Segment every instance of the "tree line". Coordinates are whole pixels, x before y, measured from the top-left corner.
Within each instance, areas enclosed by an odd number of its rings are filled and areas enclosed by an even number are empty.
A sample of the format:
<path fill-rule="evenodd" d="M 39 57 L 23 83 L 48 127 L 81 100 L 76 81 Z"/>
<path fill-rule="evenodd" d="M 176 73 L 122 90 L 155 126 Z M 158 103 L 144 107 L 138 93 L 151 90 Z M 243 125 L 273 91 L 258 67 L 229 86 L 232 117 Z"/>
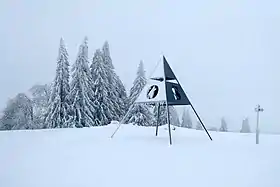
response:
<path fill-rule="evenodd" d="M 123 83 L 115 70 L 110 54 L 109 43 L 106 41 L 101 49 L 97 49 L 94 53 L 93 58 L 89 60 L 88 44 L 88 40 L 86 36 L 82 43 L 79 47 L 78 56 L 70 68 L 67 49 L 63 38 L 60 41 L 57 60 L 56 73 L 54 79 L 50 84 L 40 85 L 35 85 L 30 89 L 28 93 L 20 93 L 8 101 L 0 120 L 0 130 L 7 130 L 30 129 L 57 128 L 78 128 L 108 125 L 112 121 L 120 121 L 126 113 L 130 105 L 132 105 L 140 93 L 146 82 L 144 67 L 142 60 L 138 68 L 137 75 L 135 79 L 128 95 Z M 155 125 L 154 115 L 151 107 L 144 104 L 133 106 L 130 115 L 126 118 L 125 123 L 131 123 L 135 125 L 147 126 L 151 126 Z"/>
<path fill-rule="evenodd" d="M 223 119 L 222 117 L 220 126 L 219 128 L 213 127 L 206 128 L 210 131 L 228 132 L 229 132 L 227 123 L 224 117 Z M 239 132 L 242 133 L 251 133 L 251 129 L 249 123 L 249 119 L 247 118 L 245 118 L 242 122 L 241 128 Z M 185 118 L 187 118 L 189 122 L 188 121 L 189 125 L 186 127 L 188 128 L 192 128 L 192 123 L 190 119 L 189 115 L 187 112 L 187 117 Z M 195 127 L 196 130 L 203 130 L 201 125 L 199 121 L 198 121 L 196 126 Z M 183 115 L 185 115 L 184 113 Z M 184 116 L 183 117 L 184 119 Z"/>
<path fill-rule="evenodd" d="M 159 112 L 156 106 L 144 104 L 133 104 L 139 95 L 147 81 L 145 73 L 143 61 L 140 60 L 135 79 L 128 95 L 124 85 L 120 78 L 117 74 L 114 67 L 110 53 L 109 44 L 106 40 L 101 49 L 97 49 L 94 53 L 93 58 L 89 60 L 88 44 L 88 40 L 86 36 L 79 48 L 77 57 L 71 67 L 69 62 L 67 49 L 64 40 L 60 39 L 57 61 L 56 72 L 54 79 L 50 84 L 40 85 L 34 85 L 27 93 L 20 93 L 8 101 L 6 106 L 0 119 L 0 130 L 36 129 L 53 128 L 79 128 L 109 125 L 112 121 L 120 121 L 127 112 L 130 106 L 132 107 L 129 113 L 126 117 L 123 122 L 141 126 L 155 126 L 157 123 L 157 117 L 159 116 L 158 126 L 167 124 L 166 115 L 166 107 L 160 107 Z M 181 121 L 174 106 L 170 106 L 170 119 L 171 124 L 178 127 L 193 128 L 192 122 L 188 110 L 184 110 Z M 248 121 L 243 122 L 241 132 L 250 132 Z M 227 124 L 223 118 L 220 131 L 227 132 Z M 196 129 L 202 130 L 201 124 L 197 122 Z"/>
<path fill-rule="evenodd" d="M 77 57 L 71 67 L 69 62 L 67 49 L 63 39 L 61 39 L 58 52 L 56 72 L 54 79 L 50 84 L 33 86 L 29 91 L 30 95 L 23 93 L 18 94 L 15 98 L 9 100 L 0 121 L 0 128 L 5 130 L 28 129 L 53 128 L 62 128 L 100 126 L 106 125 L 113 120 L 118 120 L 123 117 L 128 107 L 126 91 L 124 85 L 115 71 L 110 54 L 109 45 L 107 41 L 103 45 L 102 49 L 97 49 L 94 54 L 93 59 L 89 61 L 88 42 L 87 36 L 79 47 Z"/>

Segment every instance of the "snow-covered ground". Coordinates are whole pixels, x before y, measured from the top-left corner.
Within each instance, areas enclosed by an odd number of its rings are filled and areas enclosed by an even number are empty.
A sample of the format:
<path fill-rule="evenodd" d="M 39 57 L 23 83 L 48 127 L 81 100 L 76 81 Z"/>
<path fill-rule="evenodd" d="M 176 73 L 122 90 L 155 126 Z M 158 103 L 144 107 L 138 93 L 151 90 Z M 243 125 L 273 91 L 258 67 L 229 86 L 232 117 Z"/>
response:
<path fill-rule="evenodd" d="M 280 187 L 280 135 L 260 135 L 260 145 L 255 145 L 255 134 L 249 134 L 211 132 L 214 141 L 210 142 L 204 131 L 191 130 L 179 128 L 172 132 L 173 138 L 173 146 L 168 145 L 168 132 L 160 126 L 159 136 L 155 137 L 155 128 L 136 127 L 128 125 L 123 125 L 113 139 L 109 138 L 117 125 L 110 125 L 106 127 L 75 129 L 44 130 L 24 131 L 0 132 L 0 187 L 7 187 L 135 187 L 184 187 L 188 186 L 197 187 Z"/>

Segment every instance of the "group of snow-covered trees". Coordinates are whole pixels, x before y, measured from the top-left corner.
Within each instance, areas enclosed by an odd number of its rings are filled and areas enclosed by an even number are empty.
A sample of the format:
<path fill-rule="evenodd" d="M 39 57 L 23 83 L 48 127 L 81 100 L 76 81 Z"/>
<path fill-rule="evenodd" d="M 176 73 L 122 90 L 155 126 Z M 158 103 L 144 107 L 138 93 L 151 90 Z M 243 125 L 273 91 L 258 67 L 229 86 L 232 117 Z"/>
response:
<path fill-rule="evenodd" d="M 102 49 L 97 49 L 91 61 L 88 56 L 88 40 L 86 37 L 80 46 L 76 60 L 70 70 L 70 63 L 68 57 L 68 53 L 63 39 L 60 40 L 55 78 L 51 84 L 41 85 L 35 85 L 30 89 L 28 94 L 24 93 L 19 94 L 8 102 L 6 107 L 2 113 L 0 121 L 0 129 L 4 130 L 23 129 L 54 128 L 82 127 L 99 126 L 107 125 L 113 120 L 120 120 L 126 112 L 128 107 L 127 96 L 124 85 L 115 71 L 110 54 L 109 46 L 108 42 L 105 42 Z"/>
<path fill-rule="evenodd" d="M 21 93 L 9 101 L 0 119 L 0 130 L 34 129 L 49 128 L 63 128 L 101 126 L 109 124 L 112 120 L 121 121 L 130 107 L 130 111 L 123 122 L 143 126 L 152 126 L 156 125 L 155 113 L 153 107 L 145 104 L 133 104 L 147 82 L 143 62 L 140 62 L 135 80 L 128 96 L 125 88 L 120 78 L 115 71 L 110 54 L 109 45 L 106 41 L 102 48 L 96 50 L 91 61 L 88 56 L 88 40 L 86 37 L 79 48 L 77 57 L 71 68 L 66 47 L 63 39 L 61 39 L 58 52 L 56 72 L 55 77 L 51 84 L 39 85 L 34 86 L 26 93 Z M 179 119 L 176 110 L 171 107 L 170 111 L 171 123 L 175 125 L 179 125 Z M 160 113 L 161 125 L 166 124 L 166 107 L 161 107 Z"/>
<path fill-rule="evenodd" d="M 14 98 L 9 100 L 0 117 L 0 130 L 34 129 L 49 128 L 69 128 L 76 127 L 78 128 L 96 126 L 103 126 L 109 124 L 112 120 L 119 121 L 123 119 L 122 123 L 129 123 L 141 126 L 148 126 L 163 125 L 167 124 L 166 107 L 163 102 L 152 106 L 145 104 L 133 104 L 144 87 L 147 81 L 142 60 L 138 67 L 135 79 L 128 95 L 120 77 L 116 74 L 111 57 L 108 42 L 105 42 L 102 48 L 96 50 L 91 61 L 88 56 L 88 39 L 85 38 L 80 47 L 75 61 L 70 70 L 70 63 L 68 57 L 68 53 L 63 39 L 60 40 L 57 61 L 56 74 L 54 79 L 51 84 L 40 85 L 36 85 L 29 89 L 28 93 L 20 93 Z M 175 107 L 169 105 L 170 123 L 175 126 L 187 128 L 196 128 L 198 130 L 203 130 L 200 122 L 194 127 L 188 110 L 185 108 L 180 121 Z M 241 132 L 250 132 L 248 121 L 244 120 Z M 222 119 L 220 131 L 227 132 L 227 127 L 226 120 Z"/>
<path fill-rule="evenodd" d="M 126 111 L 127 107 L 126 101 L 127 97 L 125 88 L 120 79 L 115 72 L 110 54 L 108 42 L 105 42 L 102 49 L 98 49 L 95 51 L 93 59 L 90 62 L 88 55 L 88 40 L 86 37 L 80 46 L 76 60 L 73 65 L 70 74 L 69 65 L 68 54 L 63 40 L 61 38 L 57 63 L 56 76 L 53 82 L 44 122 L 46 128 L 59 128 L 78 127 L 103 126 L 108 124 L 113 120 L 120 120 Z"/>

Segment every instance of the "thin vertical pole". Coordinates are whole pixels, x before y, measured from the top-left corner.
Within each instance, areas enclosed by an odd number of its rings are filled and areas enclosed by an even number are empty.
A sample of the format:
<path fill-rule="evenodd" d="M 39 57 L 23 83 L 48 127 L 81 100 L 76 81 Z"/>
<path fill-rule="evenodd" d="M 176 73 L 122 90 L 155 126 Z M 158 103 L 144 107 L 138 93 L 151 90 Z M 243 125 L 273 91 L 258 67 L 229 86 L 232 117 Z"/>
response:
<path fill-rule="evenodd" d="M 256 134 L 256 144 L 259 144 L 259 122 L 260 112 L 263 112 L 265 110 L 259 106 L 261 105 L 257 105 L 257 108 L 256 106 L 255 110 L 257 113 L 257 119 Z"/>
<path fill-rule="evenodd" d="M 167 115 L 167 119 L 169 134 L 169 140 L 171 146 L 172 144 L 171 129 L 170 125 L 170 121 L 169 108 L 167 100 L 166 103 L 166 107 Z"/>
<path fill-rule="evenodd" d="M 195 114 L 203 127 L 211 141 L 212 141 L 212 138 L 207 130 L 204 125 L 202 121 L 194 108 L 192 104 L 191 103 L 191 108 L 192 108 Z"/>
<path fill-rule="evenodd" d="M 167 91 L 167 86 L 166 81 L 167 83 L 166 78 L 167 78 L 166 75 L 166 70 L 164 65 L 164 61 L 165 57 L 163 55 L 163 59 L 164 57 L 162 64 L 163 62 L 164 75 L 164 79 L 165 89 L 166 89 L 165 91 L 166 103 L 167 119 L 169 134 L 169 141 L 171 146 L 172 144 L 171 129 L 170 125 L 170 121 L 169 108 L 168 104 Z"/>
<path fill-rule="evenodd" d="M 156 137 L 158 134 L 158 128 L 159 124 L 160 110 L 160 103 L 158 103 L 157 112 L 158 112 L 157 115 L 158 113 L 157 117 L 156 130 Z"/>
<path fill-rule="evenodd" d="M 258 107 L 257 114 L 257 120 L 256 133 L 256 144 L 259 144 L 259 109 Z"/>

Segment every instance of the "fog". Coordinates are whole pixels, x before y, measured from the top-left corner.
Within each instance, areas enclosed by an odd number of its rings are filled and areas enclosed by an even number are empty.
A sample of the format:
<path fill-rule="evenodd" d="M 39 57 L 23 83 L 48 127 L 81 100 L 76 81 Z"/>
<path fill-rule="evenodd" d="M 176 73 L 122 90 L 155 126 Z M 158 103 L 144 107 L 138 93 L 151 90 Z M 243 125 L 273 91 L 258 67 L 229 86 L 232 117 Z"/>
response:
<path fill-rule="evenodd" d="M 254 129 L 256 121 L 255 105 L 260 104 L 265 110 L 261 115 L 261 131 L 266 132 L 280 132 L 280 98 L 280 73 L 280 20 L 279 1 L 244 0 L 228 1 L 218 0 L 212 1 L 202 0 L 196 1 L 180 0 L 176 1 L 158 0 L 125 1 L 101 0 L 42 1 L 30 0 L 0 0 L 0 21 L 1 25 L 0 34 L 0 83 L 1 87 L 0 98 L 0 109 L 4 108 L 7 100 L 20 92 L 24 92 L 37 83 L 47 83 L 53 80 L 55 72 L 59 41 L 60 37 L 64 38 L 72 64 L 75 60 L 78 50 L 78 46 L 86 35 L 89 39 L 90 59 L 96 49 L 102 47 L 103 43 L 108 40 L 114 65 L 117 71 L 129 91 L 131 86 L 140 60 L 143 60 L 147 74 L 154 68 L 161 54 L 164 54 L 191 101 L 207 126 L 218 126 L 222 117 L 227 120 L 229 129 L 237 130 L 241 128 L 242 118 L 249 117 L 251 128 Z"/>

